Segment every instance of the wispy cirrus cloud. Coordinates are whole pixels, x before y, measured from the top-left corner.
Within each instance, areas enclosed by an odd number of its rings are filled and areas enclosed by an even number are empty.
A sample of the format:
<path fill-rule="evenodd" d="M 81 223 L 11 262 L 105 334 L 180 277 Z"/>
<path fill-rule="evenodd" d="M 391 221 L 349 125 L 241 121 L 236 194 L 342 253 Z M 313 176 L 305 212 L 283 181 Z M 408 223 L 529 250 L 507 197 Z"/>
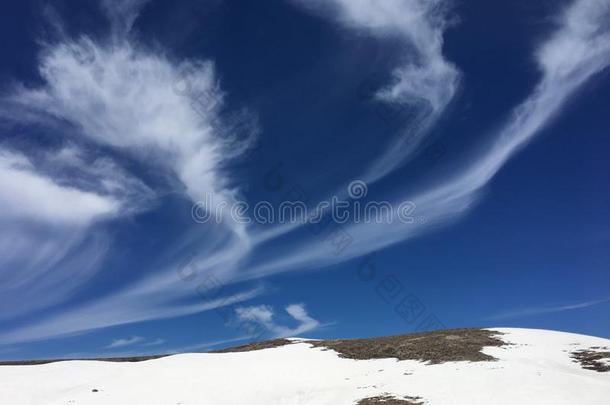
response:
<path fill-rule="evenodd" d="M 491 320 L 499 320 L 525 317 L 548 314 L 568 311 L 589 308 L 610 302 L 610 298 L 605 298 L 607 299 L 592 300 L 568 304 L 543 306 L 538 306 L 518 309 L 510 311 L 498 313 L 490 316 L 486 319 Z"/>
<path fill-rule="evenodd" d="M 96 145 L 110 152 L 99 166 L 100 173 L 120 172 L 114 154 L 131 158 L 169 182 L 171 189 L 194 201 L 212 194 L 214 203 L 233 202 L 240 191 L 226 169 L 224 161 L 240 154 L 257 130 L 255 123 L 249 123 L 245 141 L 237 140 L 223 114 L 225 99 L 212 61 L 178 61 L 139 46 L 130 33 L 140 2 L 126 4 L 128 12 L 109 15 L 115 27 L 110 40 L 96 41 L 89 38 L 66 39 L 45 46 L 40 65 L 44 85 L 32 89 L 19 85 L 5 102 L 13 108 L 12 120 L 48 127 L 54 131 L 75 133 L 80 142 Z M 425 223 L 353 224 L 344 226 L 355 242 L 339 257 L 330 243 L 312 235 L 298 239 L 297 243 L 267 249 L 266 243 L 300 227 L 272 228 L 263 239 L 257 231 L 228 219 L 207 232 L 213 236 L 198 238 L 196 254 L 191 263 L 199 273 L 214 272 L 227 284 L 277 273 L 330 265 L 382 249 L 455 221 L 474 207 L 485 187 L 509 159 L 548 125 L 581 86 L 610 64 L 609 0 L 576 0 L 558 17 L 556 29 L 533 51 L 541 77 L 531 92 L 488 137 L 474 158 L 463 163 L 445 177 L 432 180 L 407 194 L 400 189 L 391 194 L 394 201 L 413 201 Z M 362 177 L 369 182 L 377 181 L 406 161 L 454 96 L 459 83 L 459 70 L 442 56 L 443 34 L 449 19 L 445 1 L 398 1 L 332 0 L 307 3 L 335 17 L 344 26 L 370 34 L 381 41 L 390 36 L 403 42 L 406 62 L 392 71 L 393 80 L 377 92 L 378 102 L 416 105 L 424 124 L 405 128 L 402 138 L 373 161 Z M 184 257 L 179 257 L 173 263 L 157 268 L 127 286 L 72 309 L 51 314 L 34 324 L 1 333 L 0 339 L 7 343 L 81 333 L 109 326 L 190 314 L 246 301 L 263 293 L 263 288 L 252 288 L 206 303 L 185 303 L 197 286 L 182 282 L 175 273 Z M 145 209 L 156 188 L 128 172 L 120 182 L 94 182 L 95 175 L 76 181 L 68 176 L 59 184 L 59 166 L 29 167 L 26 154 L 13 153 L 4 162 L 7 171 L 48 180 L 55 192 L 79 191 L 73 202 L 82 213 L 82 223 L 92 230 L 102 219 Z M 295 329 L 277 324 L 274 309 L 267 306 L 241 306 L 238 316 L 262 323 L 279 336 L 297 335 L 320 326 L 300 304 L 287 307 L 285 312 L 299 324 Z M 57 165 L 84 168 L 91 165 L 80 148 L 76 154 L 67 149 L 57 154 Z M 193 109 L 193 96 L 205 94 L 205 108 Z M 56 262 L 68 255 L 76 244 L 62 246 Z M 65 266 L 56 280 L 67 279 L 73 266 Z M 246 261 L 255 250 L 264 260 L 252 263 Z M 46 285 L 33 278 L 30 287 Z M 72 287 L 85 284 L 86 278 L 80 278 Z M 105 198 L 112 209 L 103 210 Z"/>
<path fill-rule="evenodd" d="M 143 337 L 137 336 L 132 336 L 134 337 L 126 338 L 115 339 L 108 345 L 104 347 L 107 349 L 121 348 L 123 347 L 135 345 L 141 343 L 145 340 Z"/>
<path fill-rule="evenodd" d="M 58 337 L 72 336 L 112 326 L 122 325 L 151 320 L 165 319 L 204 312 L 228 306 L 232 306 L 255 298 L 261 295 L 265 290 L 260 286 L 248 289 L 232 294 L 223 294 L 214 299 L 201 299 L 195 302 L 181 305 L 173 302 L 180 298 L 196 295 L 193 284 L 185 284 L 181 289 L 179 285 L 153 284 L 143 282 L 132 288 L 126 288 L 97 300 L 93 300 L 78 307 L 54 313 L 36 322 L 23 327 L 3 332 L 0 336 L 0 343 L 5 344 L 28 341 L 34 341 Z M 163 294 L 158 293 L 161 287 L 172 290 Z"/>
<path fill-rule="evenodd" d="M 343 228 L 355 241 L 340 255 L 336 255 L 332 244 L 314 237 L 307 242 L 287 249 L 273 259 L 255 265 L 242 275 L 242 279 L 256 278 L 300 268 L 311 268 L 329 265 L 352 259 L 412 238 L 455 221 L 472 209 L 479 200 L 482 191 L 509 159 L 552 122 L 566 104 L 586 82 L 610 65 L 610 0 L 577 0 L 567 7 L 556 19 L 556 29 L 534 49 L 533 55 L 540 71 L 540 80 L 524 101 L 513 109 L 503 124 L 489 134 L 487 143 L 482 146 L 474 159 L 465 162 L 451 174 L 439 179 L 434 179 L 424 186 L 406 194 L 397 193 L 392 202 L 394 207 L 398 207 L 402 201 L 412 201 L 417 208 L 417 214 L 427 220 L 406 225 L 397 221 L 390 224 L 351 224 Z"/>
<path fill-rule="evenodd" d="M 451 3 L 446 0 L 317 0 L 311 1 L 293 0 L 303 6 L 335 19 L 342 25 L 358 32 L 362 32 L 383 41 L 389 38 L 401 41 L 403 45 L 403 62 L 393 70 L 391 82 L 376 91 L 377 102 L 411 106 L 417 112 L 411 121 L 401 130 L 401 136 L 370 164 L 366 172 L 361 175 L 362 180 L 372 184 L 397 168 L 412 156 L 428 131 L 441 115 L 458 90 L 460 81 L 460 72 L 443 54 L 443 35 L 450 22 L 448 15 Z"/>
<path fill-rule="evenodd" d="M 170 190 L 194 201 L 212 195 L 214 203 L 233 201 L 239 189 L 229 177 L 224 165 L 247 148 L 257 131 L 256 124 L 247 113 L 239 116 L 239 135 L 235 130 L 236 123 L 225 114 L 224 96 L 212 60 L 176 60 L 140 44 L 131 28 L 146 1 L 127 1 L 102 3 L 112 27 L 110 38 L 68 37 L 59 29 L 59 38 L 43 41 L 38 70 L 44 84 L 33 87 L 14 82 L 9 93 L 3 95 L 1 119 L 7 129 L 12 126 L 43 128 L 55 142 L 59 138 L 61 146 L 20 148 L 19 144 L 0 144 L 0 200 L 6 208 L 0 216 L 2 224 L 13 224 L 16 231 L 12 238 L 0 238 L 0 249 L 8 251 L 0 278 L 16 280 L 11 284 L 3 283 L 4 297 L 15 297 L 53 285 L 59 286 L 19 309 L 2 315 L 12 317 L 69 298 L 66 289 L 87 288 L 93 269 L 81 278 L 75 275 L 101 262 L 107 249 L 101 244 L 90 243 L 85 250 L 82 242 L 103 234 L 106 221 L 148 210 L 151 201 Z M 255 287 L 217 302 L 176 304 L 195 295 L 195 286 L 181 282 L 175 273 L 181 259 L 157 271 L 165 276 L 150 272 L 127 290 L 117 289 L 95 298 L 76 309 L 49 315 L 36 324 L 2 334 L 1 340 L 34 339 L 80 332 L 112 325 L 208 310 L 260 294 L 262 289 Z M 198 239 L 201 264 L 230 271 L 249 250 L 250 242 L 244 225 L 226 221 L 212 230 L 217 238 Z M 136 163 L 143 171 L 127 170 L 119 161 Z M 82 254 L 89 255 L 89 265 L 82 266 Z M 203 255 L 213 247 L 214 259 Z M 106 314 L 96 318 L 90 311 Z M 140 175 L 148 172 L 146 180 Z"/>
<path fill-rule="evenodd" d="M 399 40 L 402 45 L 403 55 L 400 65 L 393 70 L 391 82 L 375 90 L 375 100 L 379 102 L 411 107 L 418 113 L 399 130 L 399 135 L 392 144 L 388 145 L 384 152 L 365 165 L 365 171 L 357 176 L 368 184 L 378 181 L 405 163 L 415 152 L 429 130 L 440 117 L 457 92 L 460 82 L 460 72 L 443 54 L 443 35 L 451 20 L 449 2 L 445 0 L 424 1 L 420 0 L 355 0 L 318 0 L 312 1 L 292 0 L 297 4 L 313 12 L 331 18 L 350 30 L 374 37 L 380 41 L 391 39 Z M 295 267 L 325 266 L 355 257 L 388 245 L 387 238 L 381 237 L 373 241 L 366 234 L 376 227 L 354 226 L 348 231 L 356 233 L 363 246 L 337 256 L 332 245 L 317 238 L 306 238 L 301 244 L 279 251 L 263 264 L 254 264 L 247 271 L 237 275 L 237 279 L 248 279 L 261 277 L 276 272 L 288 271 Z M 299 224 L 289 224 L 259 232 L 253 231 L 253 242 L 262 244 L 291 232 L 300 230 Z M 419 233 L 423 227 L 413 225 L 399 227 L 403 233 Z M 343 185 L 336 188 L 335 195 L 345 195 L 345 189 Z"/>
<path fill-rule="evenodd" d="M 164 344 L 166 340 L 159 338 L 150 340 L 140 336 L 133 336 L 128 338 L 123 338 L 113 339 L 111 343 L 104 347 L 106 349 L 112 349 L 121 348 L 129 346 L 138 346 L 145 347 L 158 346 Z"/>
<path fill-rule="evenodd" d="M 167 341 L 164 340 L 166 339 L 158 338 L 151 341 L 149 341 L 143 344 L 143 346 L 149 347 L 150 346 L 158 346 L 163 344 Z"/>
<path fill-rule="evenodd" d="M 86 232 L 96 225 L 138 209 L 137 205 L 144 204 L 143 200 L 147 200 L 149 189 L 136 179 L 125 173 L 110 160 L 93 159 L 86 162 L 78 155 L 68 156 L 65 149 L 44 152 L 31 157 L 11 148 L 0 146 L 0 203 L 3 208 L 0 218 L 0 225 L 4 231 L 0 236 L 0 278 L 5 299 L 22 301 L 21 305 L 13 308 L 10 313 L 0 313 L 0 318 L 12 317 L 66 299 L 78 285 L 88 280 L 98 271 L 98 267 L 109 245 L 109 237 L 103 232 Z M 129 196 L 137 191 L 143 198 L 133 205 Z M 60 265 L 64 271 L 52 271 Z M 78 160 L 81 164 L 72 164 Z"/>

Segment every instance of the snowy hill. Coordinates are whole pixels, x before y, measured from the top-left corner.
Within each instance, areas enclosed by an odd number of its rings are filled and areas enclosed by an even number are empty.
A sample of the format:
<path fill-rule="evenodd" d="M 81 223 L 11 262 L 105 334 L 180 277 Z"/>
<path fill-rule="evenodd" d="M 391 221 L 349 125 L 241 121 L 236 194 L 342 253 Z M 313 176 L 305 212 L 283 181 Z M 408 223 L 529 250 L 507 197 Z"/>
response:
<path fill-rule="evenodd" d="M 103 404 L 188 405 L 266 405 L 431 404 L 558 405 L 562 404 L 597 405 L 610 404 L 610 340 L 567 333 L 539 330 L 498 328 L 483 330 L 455 330 L 373 339 L 321 341 L 294 340 L 276 340 L 214 353 L 176 355 L 140 362 L 67 361 L 38 365 L 20 365 L 0 366 L 0 403 L 15 405 Z"/>

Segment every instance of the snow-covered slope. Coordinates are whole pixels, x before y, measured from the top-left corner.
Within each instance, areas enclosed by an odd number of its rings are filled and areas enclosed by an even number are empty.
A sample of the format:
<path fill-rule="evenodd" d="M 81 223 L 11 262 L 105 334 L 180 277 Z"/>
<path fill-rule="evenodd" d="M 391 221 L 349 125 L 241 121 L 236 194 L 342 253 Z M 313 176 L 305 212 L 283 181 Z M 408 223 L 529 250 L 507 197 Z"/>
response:
<path fill-rule="evenodd" d="M 430 364 L 414 360 L 379 359 L 357 360 L 339 357 L 336 352 L 301 341 L 279 347 L 246 352 L 207 354 L 182 354 L 136 363 L 120 363 L 93 361 L 70 361 L 31 366 L 0 366 L 0 403 L 14 405 L 104 404 L 155 405 L 273 405 L 356 404 L 365 398 L 379 397 L 412 398 L 407 403 L 489 405 L 559 404 L 599 405 L 610 404 L 610 373 L 585 369 L 570 356 L 577 350 L 610 350 L 610 340 L 553 331 L 502 328 L 492 330 L 504 333 L 499 337 L 508 345 L 483 348 L 483 352 L 498 360 L 471 362 L 465 361 Z"/>

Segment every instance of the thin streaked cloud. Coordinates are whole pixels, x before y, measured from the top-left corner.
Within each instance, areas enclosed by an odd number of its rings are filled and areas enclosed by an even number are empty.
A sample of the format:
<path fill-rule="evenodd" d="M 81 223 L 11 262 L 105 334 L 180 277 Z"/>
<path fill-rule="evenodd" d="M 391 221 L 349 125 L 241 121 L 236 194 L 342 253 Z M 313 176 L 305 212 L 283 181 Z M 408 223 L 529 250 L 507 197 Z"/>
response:
<path fill-rule="evenodd" d="M 610 298 L 586 301 L 577 303 L 559 305 L 549 306 L 543 306 L 524 308 L 511 311 L 503 312 L 493 315 L 488 318 L 490 320 L 495 320 L 516 318 L 540 315 L 574 310 L 588 308 L 610 302 Z"/>

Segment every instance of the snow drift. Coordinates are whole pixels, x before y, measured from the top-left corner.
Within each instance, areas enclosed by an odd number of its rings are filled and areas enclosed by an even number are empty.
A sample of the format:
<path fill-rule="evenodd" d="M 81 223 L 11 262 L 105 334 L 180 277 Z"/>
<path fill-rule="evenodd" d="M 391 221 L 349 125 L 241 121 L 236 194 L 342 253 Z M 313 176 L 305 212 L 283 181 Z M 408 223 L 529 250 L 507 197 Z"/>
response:
<path fill-rule="evenodd" d="M 482 330 L 490 336 L 475 343 L 465 340 L 463 330 L 439 332 L 435 334 L 350 341 L 312 341 L 297 339 L 258 347 L 242 348 L 232 352 L 175 355 L 141 362 L 68 361 L 39 365 L 0 366 L 0 402 L 13 405 L 98 404 L 194 405 L 207 404 L 291 405 L 392 404 L 492 404 L 496 405 L 553 404 L 601 405 L 610 402 L 610 364 L 608 360 L 610 340 L 568 333 L 540 330 L 499 328 Z M 386 352 L 392 355 L 396 351 L 401 358 L 415 357 L 419 359 L 378 358 Z M 439 357 L 437 353 L 448 347 L 457 349 L 445 350 L 448 357 Z M 427 349 L 418 343 L 426 340 L 431 343 Z M 370 353 L 370 359 L 363 359 L 364 353 Z"/>

